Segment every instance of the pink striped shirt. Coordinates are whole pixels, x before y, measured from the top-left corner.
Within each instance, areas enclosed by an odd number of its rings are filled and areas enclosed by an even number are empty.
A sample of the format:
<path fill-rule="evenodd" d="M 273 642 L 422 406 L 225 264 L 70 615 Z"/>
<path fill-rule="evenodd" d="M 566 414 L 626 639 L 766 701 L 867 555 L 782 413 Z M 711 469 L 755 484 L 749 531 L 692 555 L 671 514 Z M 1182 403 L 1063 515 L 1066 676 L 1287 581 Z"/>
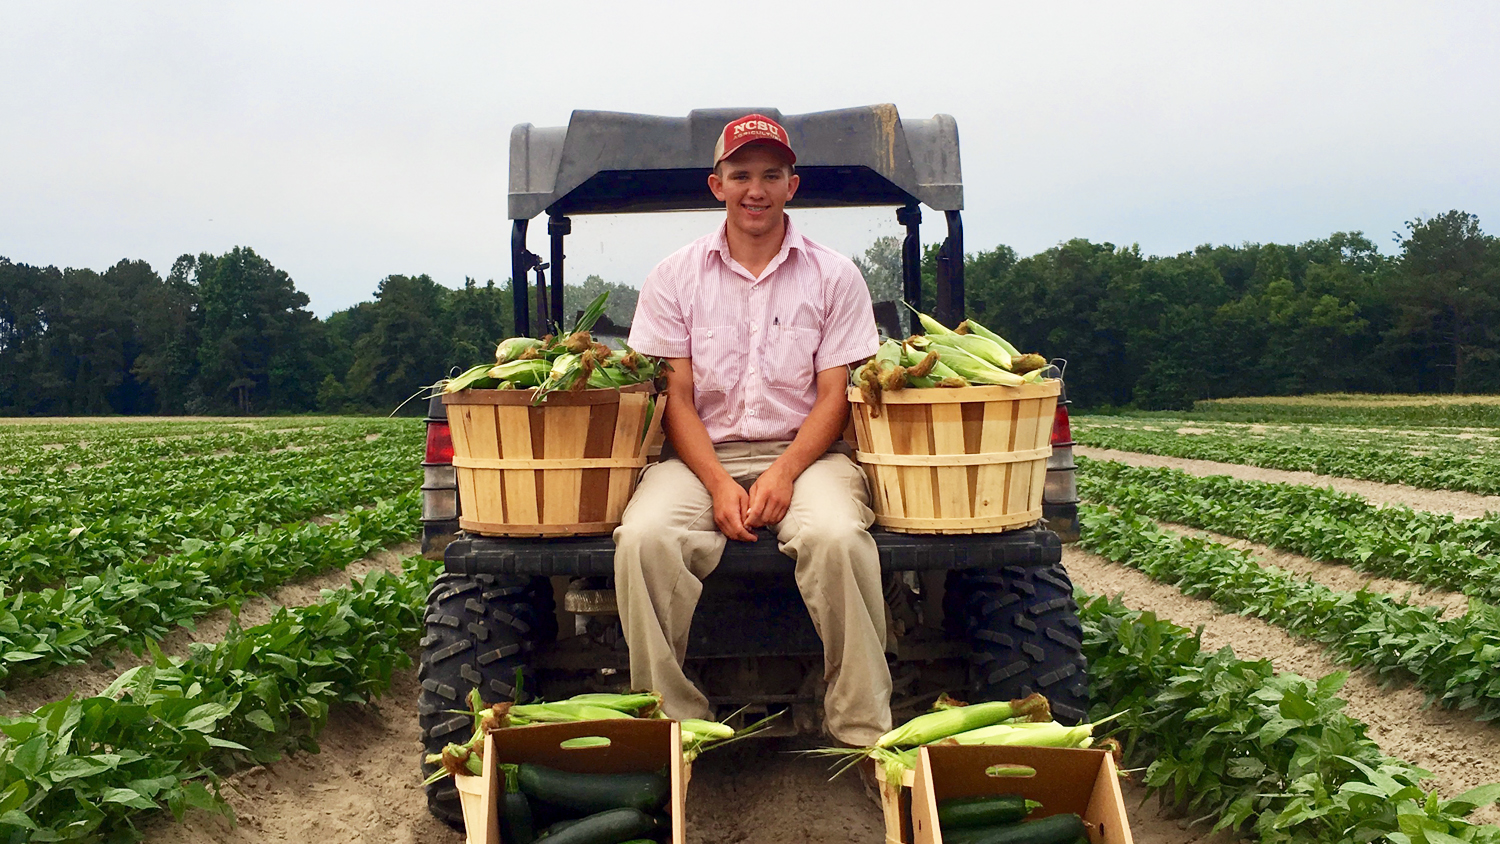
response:
<path fill-rule="evenodd" d="M 877 351 L 878 339 L 869 292 L 861 274 L 849 258 L 801 236 L 788 219 L 781 249 L 757 279 L 729 255 L 725 225 L 665 258 L 644 280 L 628 342 L 641 353 L 692 360 L 696 408 L 713 442 L 792 440 L 816 401 L 815 373 L 864 360 Z"/>

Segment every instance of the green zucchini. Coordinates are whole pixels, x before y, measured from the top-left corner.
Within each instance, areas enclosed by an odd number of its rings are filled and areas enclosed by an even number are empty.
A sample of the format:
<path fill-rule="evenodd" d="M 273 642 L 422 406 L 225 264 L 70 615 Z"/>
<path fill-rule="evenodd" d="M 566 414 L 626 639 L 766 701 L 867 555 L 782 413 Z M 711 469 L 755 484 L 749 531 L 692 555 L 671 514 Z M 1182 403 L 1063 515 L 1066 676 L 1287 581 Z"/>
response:
<path fill-rule="evenodd" d="M 574 818 L 556 821 L 541 831 L 537 836 L 535 842 L 541 842 L 547 840 L 558 833 L 581 822 L 584 818 Z"/>
<path fill-rule="evenodd" d="M 939 802 L 937 809 L 938 822 L 942 830 L 971 828 L 1019 822 L 1041 804 L 1013 794 L 1002 794 L 963 798 L 952 798 Z"/>
<path fill-rule="evenodd" d="M 621 808 L 597 813 L 582 819 L 557 832 L 552 832 L 537 840 L 548 844 L 614 844 L 644 837 L 655 831 L 658 825 L 652 817 L 637 809 Z"/>
<path fill-rule="evenodd" d="M 659 809 L 666 804 L 670 791 L 670 780 L 661 773 L 592 774 L 567 772 L 527 763 L 519 765 L 518 782 L 521 791 L 533 798 L 568 811 L 574 815 L 590 815 L 611 809 L 631 808 L 646 812 Z"/>
<path fill-rule="evenodd" d="M 1058 814 L 1035 820 L 983 828 L 954 830 L 951 834 L 945 830 L 941 831 L 944 844 L 1074 844 L 1080 836 L 1086 837 L 1087 831 L 1082 819 L 1077 814 Z"/>
<path fill-rule="evenodd" d="M 517 792 L 507 792 L 504 796 L 503 811 L 501 822 L 502 841 L 506 844 L 532 844 L 536 837 L 529 802 L 524 794 Z"/>

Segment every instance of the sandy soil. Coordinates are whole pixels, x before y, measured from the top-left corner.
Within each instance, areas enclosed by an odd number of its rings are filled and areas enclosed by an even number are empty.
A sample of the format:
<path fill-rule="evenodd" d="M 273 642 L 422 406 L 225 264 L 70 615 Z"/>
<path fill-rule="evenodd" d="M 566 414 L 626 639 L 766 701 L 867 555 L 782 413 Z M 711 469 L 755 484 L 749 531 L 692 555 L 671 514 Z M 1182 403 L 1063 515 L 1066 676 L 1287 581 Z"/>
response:
<path fill-rule="evenodd" d="M 1447 798 L 1479 785 L 1500 781 L 1500 730 L 1475 721 L 1470 716 L 1435 708 L 1426 708 L 1423 693 L 1409 686 L 1384 689 L 1367 673 L 1352 674 L 1340 695 L 1348 702 L 1347 714 L 1369 725 L 1369 734 L 1387 755 L 1408 761 L 1434 773 L 1431 785 Z M 1230 646 L 1241 659 L 1270 659 L 1278 670 L 1316 678 L 1341 669 L 1318 645 L 1297 639 L 1267 622 L 1222 612 L 1211 602 L 1185 596 L 1174 587 L 1157 583 L 1142 573 L 1069 546 L 1065 549 L 1064 563 L 1076 585 L 1091 593 L 1123 596 L 1128 606 L 1156 611 L 1158 615 L 1190 628 L 1204 625 L 1203 644 L 1208 651 Z M 1500 811 L 1492 807 L 1475 815 L 1488 823 L 1500 822 Z"/>
<path fill-rule="evenodd" d="M 395 841 L 458 844 L 463 838 L 428 816 L 414 766 L 421 746 L 415 712 L 415 669 L 407 669 L 378 707 L 345 708 L 321 738 L 322 754 L 297 757 L 234 777 L 231 800 L 240 819 L 239 827 L 198 815 L 180 826 L 163 817 L 150 825 L 147 839 L 157 844 L 319 840 L 323 842 Z M 705 756 L 695 766 L 689 794 L 688 840 L 694 844 L 881 841 L 881 815 L 852 778 L 827 781 L 825 763 L 789 752 L 808 744 L 782 740 L 749 743 Z M 1500 732 L 1457 714 L 1423 707 L 1422 694 L 1409 688 L 1383 690 L 1366 676 L 1354 675 L 1343 690 L 1351 715 L 1370 724 L 1370 735 L 1389 753 L 1435 772 L 1433 786 L 1450 796 L 1479 784 L 1500 780 Z M 1190 598 L 1135 571 L 1069 547 L 1064 561 L 1077 584 L 1093 593 L 1123 594 L 1130 605 L 1156 609 L 1161 615 L 1188 626 L 1204 625 L 1205 646 L 1214 649 L 1232 644 L 1243 659 L 1271 658 L 1279 669 L 1316 677 L 1338 669 L 1317 646 L 1300 641 L 1263 622 L 1221 612 L 1209 602 Z M 1135 838 L 1144 844 L 1228 843 L 1228 836 L 1210 836 L 1202 827 L 1184 831 L 1176 820 L 1159 816 L 1138 788 L 1129 787 L 1126 794 Z M 1482 819 L 1500 822 L 1500 813 L 1490 809 Z"/>
<path fill-rule="evenodd" d="M 193 813 L 180 825 L 165 814 L 145 824 L 146 840 L 152 844 L 238 844 L 317 841 L 321 844 L 462 844 L 465 838 L 428 814 L 415 763 L 422 749 L 414 705 L 419 690 L 414 668 L 398 672 L 392 691 L 375 707 L 344 707 L 319 739 L 322 753 L 295 757 L 232 777 L 228 794 L 239 823 Z M 694 766 L 688 794 L 687 841 L 691 844 L 785 844 L 789 842 L 882 842 L 884 835 L 881 812 L 851 775 L 828 781 L 827 763 L 795 753 L 817 743 L 784 739 L 745 743 L 703 756 Z M 1209 836 L 1205 829 L 1185 830 L 1142 804 L 1143 791 L 1127 786 L 1126 799 L 1135 840 L 1144 844 L 1185 844 L 1202 841 L 1230 844 L 1227 836 Z"/>
<path fill-rule="evenodd" d="M 1359 495 L 1378 505 L 1404 505 L 1416 510 L 1451 513 L 1460 518 L 1477 518 L 1489 512 L 1500 513 L 1500 496 L 1489 496 L 1450 490 L 1432 490 L 1303 472 L 1277 470 L 1245 465 L 1196 460 L 1098 448 L 1075 446 L 1075 454 L 1097 460 L 1114 460 L 1134 466 L 1175 468 L 1197 476 L 1224 475 L 1249 480 L 1331 487 L 1339 491 Z"/>
<path fill-rule="evenodd" d="M 391 842 L 458 844 L 463 838 L 428 815 L 415 766 L 421 750 L 417 722 L 415 668 L 398 673 L 393 690 L 375 707 L 342 708 L 320 740 L 322 753 L 301 756 L 233 777 L 231 799 L 240 820 L 238 827 L 199 815 L 180 825 L 163 816 L 148 825 L 148 840 L 154 844 L 211 844 L 254 841 Z M 778 740 L 745 744 L 706 755 L 695 765 L 688 800 L 688 840 L 694 844 L 810 842 L 880 842 L 883 837 L 880 813 L 851 777 L 827 782 L 826 763 L 789 752 L 800 745 Z M 1430 785 L 1447 797 L 1500 778 L 1500 731 L 1449 711 L 1424 707 L 1423 694 L 1408 687 L 1383 689 L 1369 676 L 1355 673 L 1342 690 L 1350 715 L 1365 722 L 1384 752 L 1434 772 Z M 1316 678 L 1339 669 L 1318 646 L 1301 641 L 1264 622 L 1219 611 L 1211 602 L 1191 598 L 1140 573 L 1069 546 L 1063 559 L 1076 584 L 1090 592 L 1123 596 L 1128 605 L 1150 609 L 1187 627 L 1203 626 L 1206 648 L 1232 646 L 1243 659 L 1271 659 L 1278 669 Z M 1356 588 L 1359 584 L 1447 607 L 1456 607 L 1462 596 L 1428 592 L 1403 581 L 1373 580 L 1351 570 L 1241 543 L 1268 562 L 1309 576 L 1336 588 Z M 1133 785 L 1125 795 L 1135 839 L 1143 844 L 1230 843 L 1228 836 L 1209 836 L 1205 829 L 1182 830 L 1178 821 L 1159 816 Z M 1412 490 L 1422 498 L 1407 498 L 1405 488 L 1355 482 L 1371 500 L 1412 504 L 1422 499 L 1429 509 L 1452 512 L 1480 496 Z M 1190 461 L 1152 464 L 1252 472 L 1257 479 L 1286 480 L 1296 474 Z M 1500 812 L 1491 807 L 1475 819 L 1500 823 Z M 1091 450 L 1094 456 L 1115 458 L 1114 454 Z"/>

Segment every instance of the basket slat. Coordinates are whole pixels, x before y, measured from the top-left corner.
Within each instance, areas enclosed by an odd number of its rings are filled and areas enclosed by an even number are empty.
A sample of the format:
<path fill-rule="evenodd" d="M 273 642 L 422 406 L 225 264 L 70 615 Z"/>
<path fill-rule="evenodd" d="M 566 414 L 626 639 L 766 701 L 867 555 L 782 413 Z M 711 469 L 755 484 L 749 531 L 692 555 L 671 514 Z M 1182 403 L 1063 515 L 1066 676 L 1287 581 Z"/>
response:
<path fill-rule="evenodd" d="M 895 467 L 876 466 L 866 470 L 873 472 L 871 486 L 875 493 L 876 511 L 902 515 L 906 513 L 905 500 L 901 487 L 899 472 Z M 888 416 L 871 418 L 867 412 L 860 414 L 863 424 L 857 427 L 857 437 L 859 427 L 866 429 L 874 450 L 884 453 L 895 453 Z"/>
<path fill-rule="evenodd" d="M 465 406 L 462 410 L 468 431 L 468 442 L 471 454 L 482 459 L 499 457 L 499 446 L 495 422 L 495 408 L 483 406 Z M 482 469 L 472 472 L 475 489 L 475 502 L 479 512 L 504 512 L 504 498 L 501 483 L 501 474 L 498 470 Z"/>
<path fill-rule="evenodd" d="M 996 532 L 1032 525 L 1039 519 L 1046 460 L 1050 453 L 1050 421 L 1061 386 L 1056 381 L 1018 387 L 969 387 L 954 389 L 910 389 L 887 394 L 877 417 L 856 388 L 849 391 L 859 448 L 855 454 L 870 481 L 877 523 L 897 532 L 958 534 Z"/>
<path fill-rule="evenodd" d="M 455 455 L 473 452 L 468 443 L 468 435 L 469 423 L 460 407 L 449 411 L 450 427 L 450 436 L 454 446 Z M 473 473 L 467 472 L 456 472 L 460 500 L 475 501 L 477 496 Z"/>
<path fill-rule="evenodd" d="M 485 534 L 520 536 L 560 536 L 609 533 L 617 526 L 647 456 L 640 440 L 652 384 L 639 384 L 617 390 L 602 389 L 552 394 L 540 407 L 530 405 L 534 390 L 468 390 L 445 397 L 455 442 L 454 465 L 461 492 L 460 527 Z"/>
<path fill-rule="evenodd" d="M 1009 511 L 1007 496 L 1009 464 L 994 464 L 979 468 L 976 499 L 976 512 L 986 516 Z M 1012 403 L 988 402 L 983 405 L 983 424 L 980 448 L 986 453 L 1010 450 L 1012 425 L 1011 420 Z"/>
<path fill-rule="evenodd" d="M 929 405 L 887 405 L 883 416 L 888 419 L 897 453 L 932 455 Z M 937 516 L 933 469 L 921 467 L 906 471 L 898 471 L 906 506 L 906 515 L 915 518 L 933 518 Z"/>
<path fill-rule="evenodd" d="M 539 521 L 539 499 L 538 480 L 542 474 L 531 470 L 509 470 L 504 472 L 504 485 L 508 507 L 503 513 L 506 521 L 522 524 L 533 524 Z M 503 450 L 503 457 L 507 459 L 534 459 L 529 408 L 523 405 L 502 406 L 494 408 L 498 421 L 498 428 Z"/>
<path fill-rule="evenodd" d="M 618 414 L 619 403 L 594 405 L 589 407 L 588 429 L 583 453 L 586 458 L 611 459 L 616 418 Z M 609 490 L 610 467 L 586 469 L 582 472 L 579 517 L 582 522 L 605 521 Z"/>
<path fill-rule="evenodd" d="M 582 456 L 587 442 L 589 415 L 589 407 L 548 407 L 544 415 L 544 458 L 574 458 Z M 579 522 L 582 469 L 545 470 L 546 480 L 542 504 L 544 522 L 552 524 L 566 524 Z"/>
<path fill-rule="evenodd" d="M 972 501 L 969 494 L 968 471 L 963 465 L 950 464 L 936 467 L 933 474 L 936 483 L 939 514 L 945 519 L 963 519 L 972 516 Z M 935 455 L 963 456 L 965 449 L 963 427 L 962 404 L 942 404 L 929 406 Z"/>
<path fill-rule="evenodd" d="M 617 459 L 634 458 L 641 453 L 641 431 L 649 398 L 645 393 L 622 394 L 616 418 L 610 454 Z M 615 468 L 610 471 L 606 507 L 605 521 L 619 522 L 622 518 L 624 510 L 635 484 L 637 470 L 632 468 Z"/>
<path fill-rule="evenodd" d="M 1015 413 L 1012 440 L 1012 450 L 1035 447 L 1041 403 L 1037 400 L 1020 400 L 1015 403 Z M 1018 509 L 1031 499 L 1031 476 L 1030 467 L 1013 465 L 1006 468 L 1009 478 L 1009 487 L 1007 502 L 1009 506 Z"/>

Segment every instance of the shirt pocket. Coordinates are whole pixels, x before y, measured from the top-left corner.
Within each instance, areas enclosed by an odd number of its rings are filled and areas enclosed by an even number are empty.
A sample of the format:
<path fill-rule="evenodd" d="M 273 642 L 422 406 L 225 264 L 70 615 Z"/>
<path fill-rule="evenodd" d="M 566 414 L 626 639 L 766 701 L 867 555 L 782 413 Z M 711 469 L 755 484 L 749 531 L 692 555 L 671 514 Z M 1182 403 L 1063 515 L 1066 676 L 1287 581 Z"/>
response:
<path fill-rule="evenodd" d="M 695 391 L 729 391 L 738 385 L 745 363 L 746 351 L 743 326 L 726 325 L 691 329 L 691 357 Z"/>
<path fill-rule="evenodd" d="M 762 363 L 765 370 L 765 381 L 772 387 L 801 391 L 812 390 L 815 377 L 815 359 L 819 338 L 818 332 L 813 329 L 784 326 L 774 326 L 771 330 L 767 349 Z"/>

